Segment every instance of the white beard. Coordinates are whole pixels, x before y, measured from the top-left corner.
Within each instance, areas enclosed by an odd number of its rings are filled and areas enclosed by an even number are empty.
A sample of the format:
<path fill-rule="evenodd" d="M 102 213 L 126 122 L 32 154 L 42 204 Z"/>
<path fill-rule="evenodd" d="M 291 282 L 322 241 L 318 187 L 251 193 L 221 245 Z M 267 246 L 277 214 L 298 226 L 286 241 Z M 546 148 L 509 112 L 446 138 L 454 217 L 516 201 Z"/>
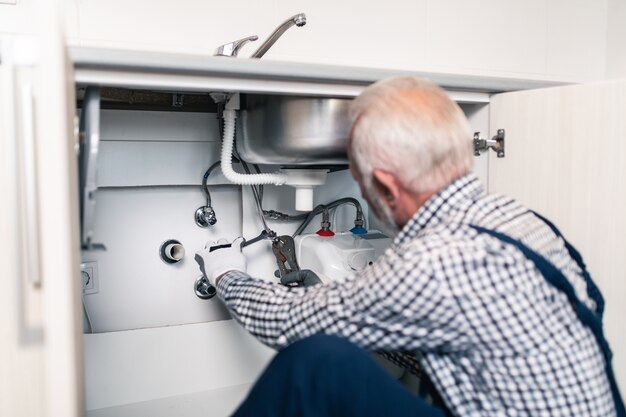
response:
<path fill-rule="evenodd" d="M 367 194 L 366 198 L 373 208 L 382 230 L 380 231 L 391 237 L 393 237 L 399 233 L 399 228 L 394 219 L 390 209 L 381 198 L 378 197 L 370 184 L 366 184 L 364 188 Z"/>

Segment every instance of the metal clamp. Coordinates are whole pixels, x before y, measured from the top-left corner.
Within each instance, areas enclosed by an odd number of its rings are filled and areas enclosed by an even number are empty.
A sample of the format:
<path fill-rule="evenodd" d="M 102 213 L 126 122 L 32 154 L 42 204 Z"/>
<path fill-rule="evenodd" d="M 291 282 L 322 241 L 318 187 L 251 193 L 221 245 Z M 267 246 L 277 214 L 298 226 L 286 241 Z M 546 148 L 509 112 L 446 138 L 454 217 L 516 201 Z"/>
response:
<path fill-rule="evenodd" d="M 473 142 L 474 156 L 480 156 L 481 151 L 486 151 L 492 148 L 496 153 L 498 158 L 502 158 L 505 157 L 505 129 L 498 129 L 497 134 L 491 139 L 486 139 L 480 138 L 480 132 L 474 132 Z"/>

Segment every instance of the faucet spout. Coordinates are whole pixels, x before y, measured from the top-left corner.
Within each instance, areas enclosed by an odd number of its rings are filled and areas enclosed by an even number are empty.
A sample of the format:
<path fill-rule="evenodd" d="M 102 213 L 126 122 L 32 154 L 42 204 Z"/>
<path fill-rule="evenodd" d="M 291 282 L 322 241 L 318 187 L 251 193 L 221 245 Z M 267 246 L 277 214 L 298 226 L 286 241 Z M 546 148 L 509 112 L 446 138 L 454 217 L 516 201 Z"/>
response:
<path fill-rule="evenodd" d="M 290 27 L 294 26 L 301 27 L 306 24 L 306 16 L 304 13 L 300 13 L 293 16 L 288 19 L 275 29 L 275 30 L 269 37 L 251 56 L 251 58 L 261 58 L 273 45 Z"/>

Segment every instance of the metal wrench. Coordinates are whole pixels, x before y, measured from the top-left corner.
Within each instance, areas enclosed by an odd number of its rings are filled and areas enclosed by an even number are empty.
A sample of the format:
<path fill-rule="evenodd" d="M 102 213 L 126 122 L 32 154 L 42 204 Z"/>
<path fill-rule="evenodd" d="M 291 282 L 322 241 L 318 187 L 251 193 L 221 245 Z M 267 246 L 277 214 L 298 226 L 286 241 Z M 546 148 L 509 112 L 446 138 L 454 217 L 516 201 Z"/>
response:
<path fill-rule="evenodd" d="M 282 235 L 273 239 L 272 244 L 272 250 L 276 258 L 278 268 L 279 278 L 291 272 L 300 270 L 299 266 L 296 259 L 294 239 L 288 235 Z"/>

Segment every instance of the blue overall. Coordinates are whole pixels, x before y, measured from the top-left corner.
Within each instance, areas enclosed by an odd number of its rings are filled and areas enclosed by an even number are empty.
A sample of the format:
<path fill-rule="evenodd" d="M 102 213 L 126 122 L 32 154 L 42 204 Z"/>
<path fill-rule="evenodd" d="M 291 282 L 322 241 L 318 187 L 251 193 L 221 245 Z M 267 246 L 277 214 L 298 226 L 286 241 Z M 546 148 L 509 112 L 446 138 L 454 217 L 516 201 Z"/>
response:
<path fill-rule="evenodd" d="M 335 336 L 319 334 L 290 345 L 279 353 L 260 377 L 246 399 L 233 416 L 238 417 L 254 416 L 259 417 L 357 417 L 402 416 L 441 417 L 449 413 L 426 403 L 423 399 L 411 393 L 376 363 L 368 353 L 348 341 Z M 485 233 L 516 247 L 533 263 L 549 283 L 567 295 L 581 322 L 591 329 L 603 351 L 606 362 L 606 369 L 614 399 L 618 417 L 626 417 L 624 406 L 617 387 L 611 364 L 611 351 L 603 335 L 601 318 L 604 308 L 604 301 L 599 290 L 589 275 L 581 256 L 573 246 L 566 241 L 556 227 L 546 219 L 537 214 L 563 241 L 570 255 L 578 265 L 586 282 L 589 296 L 596 304 L 596 311 L 592 311 L 578 299 L 572 286 L 563 274 L 546 259 L 519 241 L 496 231 L 476 226 L 470 226 L 480 233 Z"/>
<path fill-rule="evenodd" d="M 557 236 L 562 239 L 570 256 L 578 265 L 586 282 L 588 296 L 596 303 L 596 312 L 589 309 L 577 296 L 573 287 L 561 271 L 541 255 L 519 241 L 499 232 L 477 226 L 470 226 L 481 233 L 485 233 L 514 246 L 518 249 L 530 260 L 541 273 L 549 284 L 566 294 L 579 320 L 592 331 L 603 353 L 606 364 L 606 370 L 615 404 L 615 409 L 618 417 L 626 417 L 625 407 L 618 388 L 612 366 L 612 353 L 603 332 L 602 317 L 604 309 L 604 300 L 598 288 L 589 275 L 581 255 L 563 236 L 553 223 L 537 213 L 533 213 L 548 225 Z"/>

